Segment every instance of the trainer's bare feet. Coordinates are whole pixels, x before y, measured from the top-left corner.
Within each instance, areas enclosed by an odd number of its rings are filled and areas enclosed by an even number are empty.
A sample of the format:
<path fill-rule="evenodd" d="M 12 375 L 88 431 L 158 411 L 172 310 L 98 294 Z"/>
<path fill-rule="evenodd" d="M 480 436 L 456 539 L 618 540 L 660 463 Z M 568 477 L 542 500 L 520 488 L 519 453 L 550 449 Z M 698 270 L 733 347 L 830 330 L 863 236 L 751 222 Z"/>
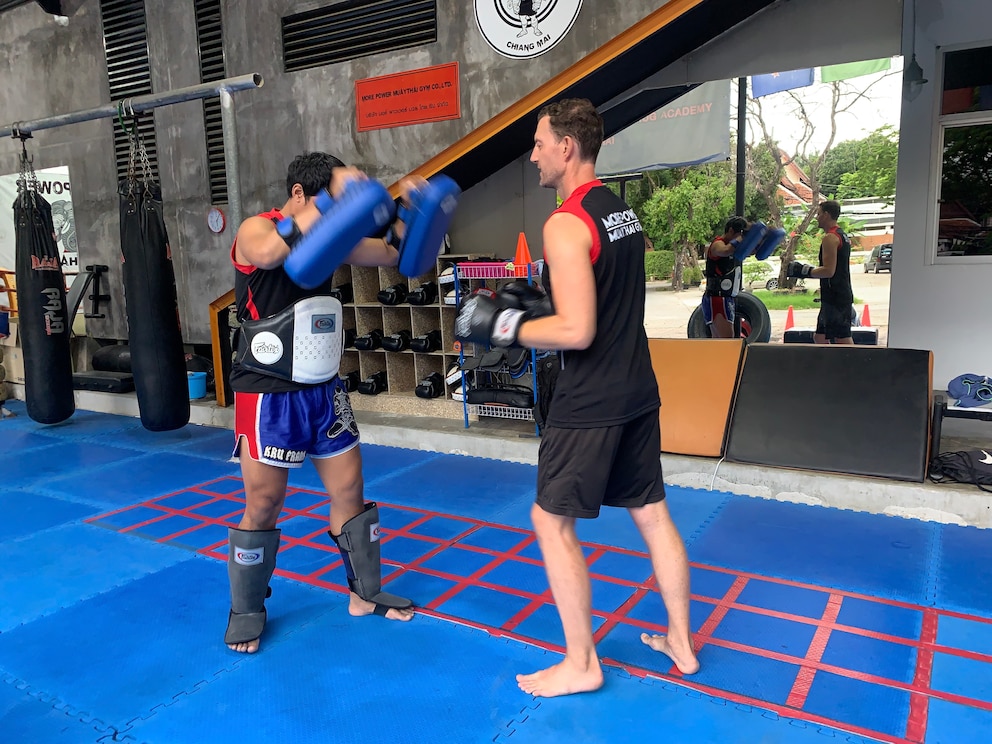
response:
<path fill-rule="evenodd" d="M 554 697 L 598 690 L 603 684 L 603 674 L 597 658 L 590 666 L 584 667 L 574 664 L 566 658 L 559 664 L 531 674 L 515 676 L 519 688 L 526 693 L 539 697 Z"/>
<path fill-rule="evenodd" d="M 640 637 L 642 642 L 659 652 L 669 657 L 682 674 L 689 675 L 696 673 L 701 667 L 696 657 L 690 641 L 688 645 L 684 642 L 677 643 L 667 635 L 650 635 L 643 632 Z"/>
<path fill-rule="evenodd" d="M 353 592 L 350 593 L 349 612 L 352 616 L 364 616 L 373 614 L 375 607 L 375 603 L 363 599 Z M 400 609 L 390 608 L 385 615 L 385 619 L 395 620 L 405 622 L 410 621 L 414 615 L 414 610 L 411 606 L 410 608 Z"/>
<path fill-rule="evenodd" d="M 256 639 L 248 642 L 233 644 L 228 644 L 228 648 L 235 652 L 252 654 L 258 651 L 260 644 L 260 639 Z"/>

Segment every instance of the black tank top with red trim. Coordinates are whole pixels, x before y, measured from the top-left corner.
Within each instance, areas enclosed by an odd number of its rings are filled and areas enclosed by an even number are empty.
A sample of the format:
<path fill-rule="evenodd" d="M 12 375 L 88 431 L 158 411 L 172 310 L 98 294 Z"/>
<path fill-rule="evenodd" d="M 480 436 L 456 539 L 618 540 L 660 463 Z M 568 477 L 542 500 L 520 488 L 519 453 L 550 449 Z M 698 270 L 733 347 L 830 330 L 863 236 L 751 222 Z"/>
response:
<path fill-rule="evenodd" d="M 231 249 L 231 260 L 235 267 L 235 298 L 238 321 L 255 320 L 268 317 L 305 298 L 329 293 L 332 285 L 330 279 L 323 285 L 307 291 L 294 283 L 282 267 L 267 270 L 251 265 L 239 264 L 236 260 L 236 239 Z M 255 373 L 243 368 L 235 362 L 230 377 L 232 389 L 238 392 L 281 392 L 300 389 L 311 386 Z M 275 222 L 283 217 L 277 208 L 257 215 Z"/>
<path fill-rule="evenodd" d="M 717 236 L 711 242 L 706 251 L 704 275 L 707 278 L 719 278 L 733 274 L 736 268 L 737 261 L 733 254 L 725 256 L 715 256 L 711 254 L 711 248 L 715 242 L 724 240 L 724 236 Z M 729 294 L 707 286 L 703 293 L 708 296 L 732 296 Z"/>
<path fill-rule="evenodd" d="M 556 211 L 570 213 L 580 218 L 589 227 L 593 242 L 591 252 L 596 292 L 596 334 L 588 349 L 562 351 L 562 368 L 556 383 L 547 420 L 548 425 L 565 428 L 592 428 L 623 424 L 658 408 L 660 404 L 657 381 L 652 366 L 644 324 L 645 293 L 644 238 L 641 225 L 633 209 L 596 179 L 576 189 Z M 553 301 L 553 268 L 546 264 L 542 281 Z"/>

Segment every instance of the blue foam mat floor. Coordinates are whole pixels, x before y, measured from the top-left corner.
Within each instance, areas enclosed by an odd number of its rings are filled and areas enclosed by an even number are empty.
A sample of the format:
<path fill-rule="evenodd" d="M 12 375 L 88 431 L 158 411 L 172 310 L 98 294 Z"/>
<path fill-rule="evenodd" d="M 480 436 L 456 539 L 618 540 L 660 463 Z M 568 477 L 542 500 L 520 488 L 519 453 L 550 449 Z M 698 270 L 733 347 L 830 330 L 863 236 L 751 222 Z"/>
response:
<path fill-rule="evenodd" d="M 666 659 L 639 642 L 640 632 L 664 632 L 666 616 L 638 535 L 626 515 L 613 509 L 579 527 L 593 579 L 594 626 L 607 683 L 598 693 L 548 701 L 520 693 L 513 677 L 560 660 L 563 638 L 529 522 L 536 468 L 507 462 L 363 445 L 367 498 L 381 503 L 385 587 L 416 598 L 420 612 L 410 624 L 348 615 L 343 567 L 325 532 L 327 500 L 311 467 L 293 472 L 262 652 L 251 657 L 233 654 L 220 642 L 227 612 L 226 529 L 240 519 L 243 490 L 228 431 L 190 425 L 176 432 L 148 433 L 137 419 L 81 411 L 56 427 L 34 424 L 18 402 L 7 403 L 17 416 L 0 420 L 0 445 L 3 449 L 0 543 L 0 732 L 11 742 L 241 742 L 248 740 L 363 742 L 396 739 L 415 742 L 603 742 L 664 739 L 673 742 L 792 742 L 851 741 L 978 742 L 992 734 L 992 532 L 681 488 L 669 488 L 669 506 L 689 548 L 692 570 L 692 623 L 703 666 L 699 674 L 683 679 Z"/>

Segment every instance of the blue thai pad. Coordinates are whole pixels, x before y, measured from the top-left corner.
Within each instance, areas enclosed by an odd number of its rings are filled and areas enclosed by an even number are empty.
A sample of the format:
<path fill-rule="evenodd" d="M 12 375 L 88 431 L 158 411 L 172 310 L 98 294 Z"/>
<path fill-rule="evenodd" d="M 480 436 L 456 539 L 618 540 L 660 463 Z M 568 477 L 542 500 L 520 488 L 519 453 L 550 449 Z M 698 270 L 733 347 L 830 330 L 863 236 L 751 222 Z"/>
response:
<path fill-rule="evenodd" d="M 427 185 L 410 193 L 409 198 L 412 206 L 399 208 L 398 218 L 404 222 L 405 230 L 399 246 L 398 271 L 403 275 L 410 278 L 422 276 L 432 268 L 439 253 L 456 207 L 461 190 L 454 180 L 444 175 L 438 175 L 428 180 Z"/>
<path fill-rule="evenodd" d="M 751 225 L 743 237 L 740 244 L 735 248 L 734 257 L 737 261 L 742 262 L 748 257 L 753 254 L 761 241 L 765 235 L 767 228 L 763 222 L 755 221 Z"/>
<path fill-rule="evenodd" d="M 364 237 L 382 230 L 391 223 L 396 213 L 395 203 L 386 188 L 378 181 L 369 179 L 350 182 L 341 196 L 333 202 L 297 243 L 284 263 L 284 270 L 294 282 L 305 289 L 313 289 L 328 280 Z"/>
<path fill-rule="evenodd" d="M 786 234 L 785 230 L 781 228 L 770 228 L 766 231 L 765 235 L 755 250 L 753 255 L 759 260 L 765 260 L 775 251 L 785 238 Z"/>

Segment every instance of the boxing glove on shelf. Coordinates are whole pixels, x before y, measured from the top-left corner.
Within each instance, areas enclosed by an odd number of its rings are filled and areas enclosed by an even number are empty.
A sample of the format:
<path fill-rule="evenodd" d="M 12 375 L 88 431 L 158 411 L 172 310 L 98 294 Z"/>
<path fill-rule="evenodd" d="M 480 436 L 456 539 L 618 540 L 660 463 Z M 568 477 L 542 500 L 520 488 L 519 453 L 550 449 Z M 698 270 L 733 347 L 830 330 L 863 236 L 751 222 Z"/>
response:
<path fill-rule="evenodd" d="M 333 297 L 343 304 L 352 303 L 354 299 L 352 283 L 348 282 L 330 289 L 329 295 Z"/>
<path fill-rule="evenodd" d="M 425 282 L 407 296 L 407 300 L 410 305 L 422 306 L 435 303 L 438 296 L 438 288 L 436 283 L 432 282 Z"/>
<path fill-rule="evenodd" d="M 361 380 L 359 372 L 356 370 L 340 376 L 346 391 L 350 393 L 356 391 Z"/>
<path fill-rule="evenodd" d="M 444 388 L 444 381 L 440 373 L 435 372 L 422 379 L 415 389 L 415 396 L 426 399 L 431 399 L 439 397 L 443 394 Z"/>
<path fill-rule="evenodd" d="M 375 329 L 366 334 L 355 338 L 354 345 L 356 349 L 365 351 L 374 350 L 381 347 L 383 333 L 381 329 Z"/>
<path fill-rule="evenodd" d="M 398 283 L 380 291 L 377 295 L 377 299 L 381 304 L 391 306 L 399 304 L 406 300 L 408 291 L 406 286 Z"/>
<path fill-rule="evenodd" d="M 383 338 L 381 342 L 383 348 L 388 351 L 395 352 L 403 351 L 410 347 L 411 339 L 411 333 L 407 330 L 401 330 Z"/>
<path fill-rule="evenodd" d="M 410 340 L 410 347 L 414 352 L 421 353 L 428 353 L 440 350 L 442 341 L 440 330 L 434 330 Z"/>
<path fill-rule="evenodd" d="M 379 372 L 375 373 L 368 377 L 358 385 L 358 393 L 365 395 L 376 395 L 388 389 L 386 372 L 384 370 Z"/>

